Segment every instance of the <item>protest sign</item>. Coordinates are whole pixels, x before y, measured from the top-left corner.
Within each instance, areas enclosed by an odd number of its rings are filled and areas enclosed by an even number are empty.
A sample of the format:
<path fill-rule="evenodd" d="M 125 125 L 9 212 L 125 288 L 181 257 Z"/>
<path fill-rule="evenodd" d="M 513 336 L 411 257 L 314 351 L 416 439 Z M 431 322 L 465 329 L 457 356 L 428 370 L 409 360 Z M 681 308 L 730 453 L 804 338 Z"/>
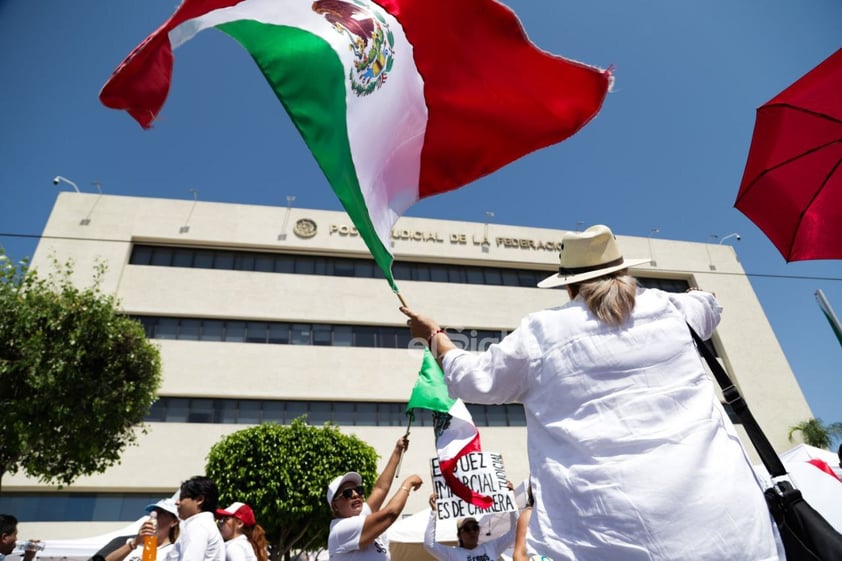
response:
<path fill-rule="evenodd" d="M 508 481 L 503 463 L 502 455 L 490 452 L 474 452 L 460 458 L 454 474 L 457 478 L 474 491 L 492 497 L 493 503 L 490 508 L 481 508 L 464 501 L 453 493 L 445 481 L 440 471 L 438 458 L 431 459 L 431 472 L 434 492 L 437 496 L 436 509 L 438 520 L 457 519 L 468 516 L 476 517 L 489 513 L 513 512 L 517 511 L 514 493 L 507 486 Z"/>

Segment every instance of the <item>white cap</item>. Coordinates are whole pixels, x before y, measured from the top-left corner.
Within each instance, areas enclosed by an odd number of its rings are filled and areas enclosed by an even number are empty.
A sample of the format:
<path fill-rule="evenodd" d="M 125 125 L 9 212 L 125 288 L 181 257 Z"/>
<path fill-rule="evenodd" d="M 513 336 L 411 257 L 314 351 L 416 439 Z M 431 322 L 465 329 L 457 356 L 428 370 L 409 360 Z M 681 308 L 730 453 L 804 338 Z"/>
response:
<path fill-rule="evenodd" d="M 175 501 L 171 498 L 165 498 L 167 499 L 162 499 L 155 503 L 147 505 L 144 510 L 148 513 L 152 514 L 156 509 L 162 510 L 171 514 L 177 518 L 178 516 L 178 512 L 177 507 Z"/>
<path fill-rule="evenodd" d="M 362 485 L 362 478 L 360 474 L 356 472 L 347 472 L 346 474 L 337 477 L 329 484 L 326 497 L 329 505 L 331 505 L 335 495 L 339 488 L 346 482 L 352 482 L 356 485 Z"/>

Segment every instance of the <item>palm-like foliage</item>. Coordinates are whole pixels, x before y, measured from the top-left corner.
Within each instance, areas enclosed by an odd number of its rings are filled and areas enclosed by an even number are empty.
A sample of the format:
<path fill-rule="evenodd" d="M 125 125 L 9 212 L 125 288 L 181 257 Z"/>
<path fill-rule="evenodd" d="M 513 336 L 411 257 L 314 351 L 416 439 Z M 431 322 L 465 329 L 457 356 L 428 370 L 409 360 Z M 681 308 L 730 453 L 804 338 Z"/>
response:
<path fill-rule="evenodd" d="M 800 431 L 802 441 L 808 445 L 824 449 L 831 449 L 833 441 L 842 437 L 842 423 L 837 422 L 826 425 L 819 418 L 813 418 L 790 427 L 788 435 L 789 442 L 793 442 L 793 434 Z"/>

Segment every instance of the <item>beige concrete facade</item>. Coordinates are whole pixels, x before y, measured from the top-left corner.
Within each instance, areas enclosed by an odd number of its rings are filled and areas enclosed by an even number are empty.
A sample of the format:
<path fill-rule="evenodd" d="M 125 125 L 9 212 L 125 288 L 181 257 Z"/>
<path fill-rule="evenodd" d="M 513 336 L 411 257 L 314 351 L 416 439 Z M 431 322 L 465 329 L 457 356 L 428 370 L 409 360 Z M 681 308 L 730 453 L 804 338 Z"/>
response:
<path fill-rule="evenodd" d="M 92 267 L 99 261 L 109 265 L 102 288 L 117 295 L 126 313 L 162 316 L 405 326 L 398 301 L 384 281 L 376 279 L 128 265 L 133 243 L 142 243 L 367 258 L 368 252 L 343 212 L 70 193 L 61 193 L 34 256 L 33 266 L 46 272 L 51 254 L 63 261 L 72 258 L 79 283 L 90 283 Z M 326 347 L 173 340 L 156 340 L 162 354 L 164 375 L 161 396 L 407 402 L 421 358 L 420 350 L 347 347 Z M 652 257 L 654 263 L 632 270 L 638 276 L 686 279 L 690 284 L 715 292 L 726 312 L 714 338 L 722 358 L 736 378 L 757 419 L 779 451 L 788 448 L 788 427 L 812 416 L 796 380 L 732 247 L 726 246 L 617 235 L 627 257 Z M 402 217 L 393 231 L 393 250 L 397 261 L 414 261 L 555 270 L 562 231 L 495 224 L 471 223 Z M 147 434 L 125 453 L 120 464 L 99 475 L 81 478 L 66 491 L 171 493 L 181 481 L 204 470 L 205 454 L 222 436 L 245 427 L 231 424 L 151 423 Z M 453 328 L 511 330 L 527 312 L 565 303 L 567 296 L 563 290 L 444 283 L 399 281 L 400 290 L 410 306 Z M 528 475 L 524 427 L 481 427 L 484 449 L 503 453 L 511 479 L 517 482 Z M 435 453 L 431 428 L 416 428 L 401 473 L 420 473 L 428 486 L 412 496 L 407 513 L 422 509 L 429 489 L 429 459 Z M 344 432 L 357 434 L 386 456 L 403 431 L 402 427 L 341 427 Z M 22 524 L 25 534 L 55 537 L 79 534 L 79 524 Z M 4 479 L 4 493 L 49 489 L 18 474 Z"/>

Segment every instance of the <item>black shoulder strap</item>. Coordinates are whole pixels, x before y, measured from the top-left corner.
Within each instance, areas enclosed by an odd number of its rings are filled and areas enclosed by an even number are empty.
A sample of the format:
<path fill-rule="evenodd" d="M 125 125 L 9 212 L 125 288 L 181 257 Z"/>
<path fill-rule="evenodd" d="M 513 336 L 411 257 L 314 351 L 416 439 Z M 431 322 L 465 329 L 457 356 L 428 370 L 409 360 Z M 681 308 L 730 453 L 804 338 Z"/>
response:
<path fill-rule="evenodd" d="M 698 350 L 707 363 L 714 376 L 722 389 L 724 399 L 740 420 L 766 468 L 773 477 L 778 477 L 786 474 L 786 470 L 777 454 L 750 411 L 747 404 L 730 378 L 711 350 L 688 323 L 688 327 L 696 344 Z"/>

